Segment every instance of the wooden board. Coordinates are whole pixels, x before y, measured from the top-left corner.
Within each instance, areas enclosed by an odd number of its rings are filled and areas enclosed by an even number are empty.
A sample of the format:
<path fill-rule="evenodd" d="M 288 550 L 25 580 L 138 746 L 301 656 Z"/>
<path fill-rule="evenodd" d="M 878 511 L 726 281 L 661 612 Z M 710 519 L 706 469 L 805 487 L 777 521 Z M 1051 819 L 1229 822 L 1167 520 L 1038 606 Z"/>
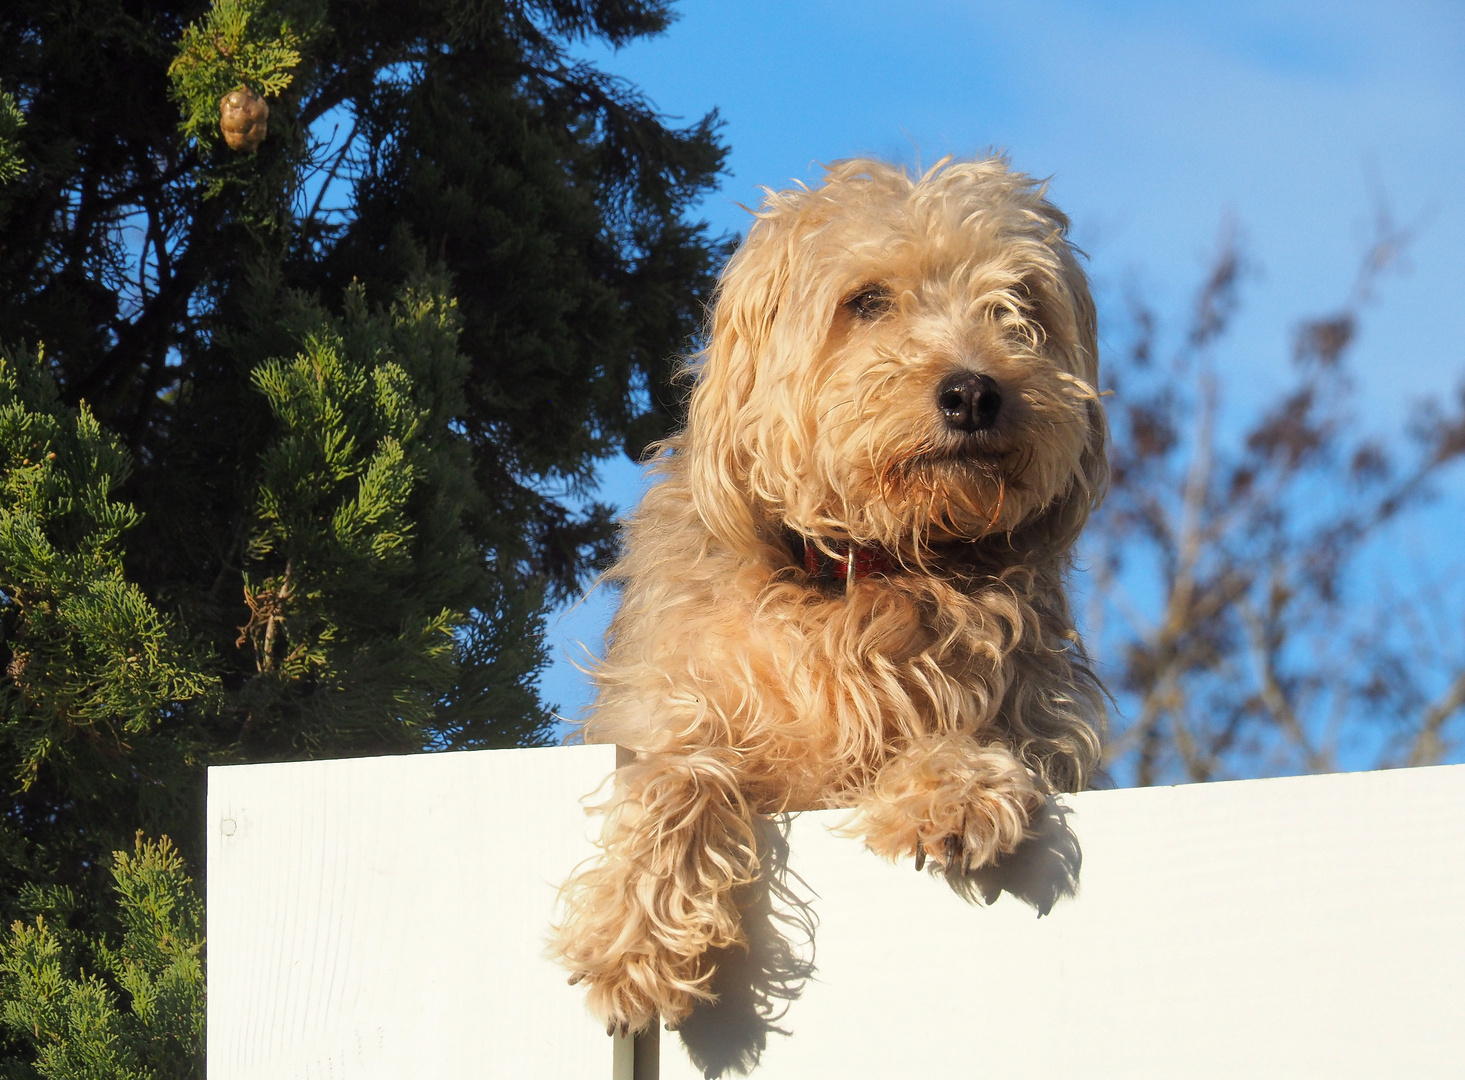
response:
<path fill-rule="evenodd" d="M 718 979 L 722 1003 L 636 1045 L 606 1036 L 542 950 L 558 884 L 594 848 L 580 801 L 616 764 L 614 747 L 576 747 L 211 769 L 209 804 L 209 1080 L 316 1078 L 604 1077 L 673 1080 L 714 1076 L 797 1077 L 1349 1077 L 1461 1075 L 1465 1058 L 1465 766 L 1080 794 L 1053 805 L 1041 836 L 1003 866 L 957 880 L 886 863 L 829 830 L 846 815 L 828 811 L 797 815 L 763 829 L 771 874 L 744 899 L 753 949 L 725 960 Z"/>
<path fill-rule="evenodd" d="M 723 976 L 724 1002 L 691 1020 L 682 1034 L 660 1033 L 659 1080 L 752 1074 L 761 1079 L 898 1077 L 1440 1077 L 1465 1075 L 1465 766 L 1079 794 L 1050 813 L 1042 838 L 1002 867 L 955 882 L 880 861 L 827 829 L 844 815 L 819 811 L 791 821 L 785 870 L 752 906 L 772 916 L 756 919 L 751 962 Z"/>
<path fill-rule="evenodd" d="M 209 770 L 208 933 L 208 1080 L 454 1080 L 484 1077 L 631 1077 L 631 1040 L 609 1039 L 543 951 L 557 889 L 576 863 L 592 854 L 593 823 L 580 803 L 616 766 L 616 747 L 593 746 L 217 768 Z"/>

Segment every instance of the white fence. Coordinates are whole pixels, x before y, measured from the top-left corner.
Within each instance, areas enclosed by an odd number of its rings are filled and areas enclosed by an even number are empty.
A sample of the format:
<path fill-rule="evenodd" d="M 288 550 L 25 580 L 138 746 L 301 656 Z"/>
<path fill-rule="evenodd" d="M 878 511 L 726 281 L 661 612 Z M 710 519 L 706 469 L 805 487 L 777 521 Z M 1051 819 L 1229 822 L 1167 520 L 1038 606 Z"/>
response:
<path fill-rule="evenodd" d="M 718 1006 L 696 1013 L 681 1030 L 632 1041 L 607 1037 L 542 950 L 558 884 L 592 849 L 593 824 L 578 803 L 616 766 L 615 747 L 574 747 L 237 767 L 209 770 L 209 1080 L 455 1080 L 471 1078 L 923 1077 L 1437 1077 L 1465 1075 L 1465 766 L 1080 794 L 1053 805 L 1039 837 L 1001 867 L 955 881 L 884 862 L 827 829 L 845 815 L 825 810 L 767 824 L 768 882 L 744 899 L 753 948 L 721 965 Z"/>

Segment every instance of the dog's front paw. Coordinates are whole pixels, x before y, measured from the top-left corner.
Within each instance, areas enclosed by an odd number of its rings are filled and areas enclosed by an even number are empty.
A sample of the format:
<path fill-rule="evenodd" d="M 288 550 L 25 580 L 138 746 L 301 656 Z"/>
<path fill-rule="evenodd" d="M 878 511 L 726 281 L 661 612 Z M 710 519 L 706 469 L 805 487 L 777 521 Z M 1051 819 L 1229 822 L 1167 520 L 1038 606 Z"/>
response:
<path fill-rule="evenodd" d="M 614 941 L 595 932 L 609 927 L 596 927 L 580 921 L 559 928 L 551 949 L 571 972 L 567 982 L 584 987 L 588 1009 L 604 1023 L 608 1034 L 641 1032 L 659 1017 L 670 1027 L 676 1027 L 699 1001 L 713 997 L 704 987 L 708 977 L 699 958 L 676 957 L 664 952 L 651 941 L 630 942 L 622 934 Z"/>
<path fill-rule="evenodd" d="M 704 954 L 711 934 L 692 917 L 697 899 L 682 896 L 669 875 L 645 880 L 630 859 L 608 858 L 584 868 L 565 888 L 565 918 L 553 931 L 549 952 L 570 971 L 569 983 L 585 988 L 588 1009 L 604 1023 L 608 1033 L 644 1031 L 659 1015 L 670 1027 L 681 1023 L 699 1001 L 714 1000 L 707 987 L 712 969 Z"/>
<path fill-rule="evenodd" d="M 627 971 L 617 974 L 576 971 L 567 979 L 571 985 L 584 984 L 587 991 L 587 1008 L 604 1022 L 607 1035 L 639 1033 L 646 1029 L 663 1010 L 677 1018 L 667 1020 L 668 1026 L 674 1026 L 692 1007 L 691 999 L 674 993 L 664 996 L 660 1006 Z"/>
<path fill-rule="evenodd" d="M 848 831 L 863 835 L 870 850 L 893 860 L 913 855 L 918 871 L 930 857 L 948 872 L 978 868 L 1015 849 L 1026 836 L 1028 826 L 1045 800 L 1027 770 L 1002 746 L 981 746 L 968 736 L 929 734 L 886 763 L 860 805 Z"/>
<path fill-rule="evenodd" d="M 602 837 L 603 854 L 580 869 L 563 888 L 564 917 L 555 930 L 550 950 L 570 972 L 572 981 L 586 987 L 588 1006 L 612 1031 L 641 1031 L 658 1015 L 670 1026 L 679 1025 L 698 1003 L 716 1000 L 708 987 L 714 970 L 710 952 L 745 945 L 733 891 L 757 878 L 758 862 L 753 825 L 725 751 L 700 750 L 681 755 L 653 755 L 617 771 L 618 798 L 609 805 Z"/>

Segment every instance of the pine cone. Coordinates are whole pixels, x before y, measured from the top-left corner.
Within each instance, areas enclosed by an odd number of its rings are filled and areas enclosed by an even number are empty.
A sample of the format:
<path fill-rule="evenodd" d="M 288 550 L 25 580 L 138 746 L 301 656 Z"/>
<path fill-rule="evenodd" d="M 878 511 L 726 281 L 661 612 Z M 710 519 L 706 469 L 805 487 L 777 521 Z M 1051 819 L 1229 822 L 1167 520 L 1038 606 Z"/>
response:
<path fill-rule="evenodd" d="M 250 88 L 241 86 L 224 96 L 220 102 L 221 121 L 220 126 L 227 145 L 237 151 L 253 152 L 266 137 L 269 109 L 264 99 Z"/>

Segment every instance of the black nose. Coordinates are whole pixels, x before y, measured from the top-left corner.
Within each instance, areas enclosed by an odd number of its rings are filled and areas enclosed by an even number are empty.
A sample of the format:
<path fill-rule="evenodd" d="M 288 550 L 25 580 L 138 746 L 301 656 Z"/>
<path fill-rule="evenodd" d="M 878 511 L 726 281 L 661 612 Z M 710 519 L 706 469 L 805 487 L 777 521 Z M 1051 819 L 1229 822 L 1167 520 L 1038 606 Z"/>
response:
<path fill-rule="evenodd" d="M 1002 397 L 996 382 L 989 376 L 972 372 L 961 372 L 949 376 L 942 380 L 937 389 L 937 404 L 948 427 L 968 434 L 992 428 L 995 424 L 1002 405 Z"/>

